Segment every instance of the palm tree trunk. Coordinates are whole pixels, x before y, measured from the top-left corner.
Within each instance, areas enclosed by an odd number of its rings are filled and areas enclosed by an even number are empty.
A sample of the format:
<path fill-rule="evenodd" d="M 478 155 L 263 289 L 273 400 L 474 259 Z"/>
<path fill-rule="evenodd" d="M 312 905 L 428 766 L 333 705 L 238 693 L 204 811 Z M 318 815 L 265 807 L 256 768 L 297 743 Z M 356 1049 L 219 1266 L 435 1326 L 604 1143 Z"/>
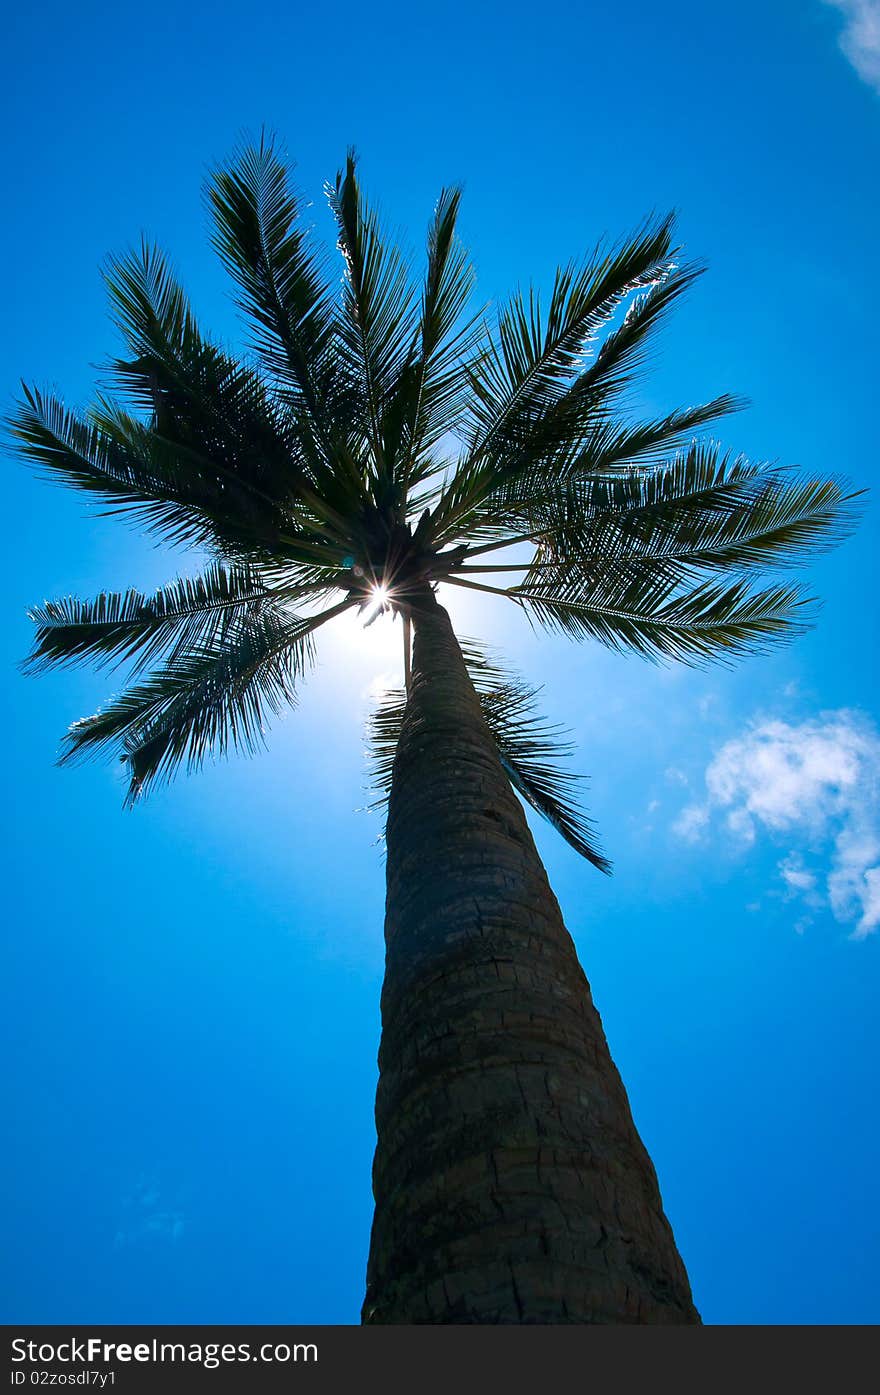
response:
<path fill-rule="evenodd" d="M 372 1176 L 376 1203 L 363 1316 L 364 1323 L 699 1323 L 686 1273 L 662 1206 L 654 1168 L 638 1135 L 585 978 L 521 809 L 506 778 L 446 613 L 430 594 L 412 611 L 415 633 L 410 697 L 395 763 L 387 830 L 386 962 L 376 1115 L 378 1140 Z"/>

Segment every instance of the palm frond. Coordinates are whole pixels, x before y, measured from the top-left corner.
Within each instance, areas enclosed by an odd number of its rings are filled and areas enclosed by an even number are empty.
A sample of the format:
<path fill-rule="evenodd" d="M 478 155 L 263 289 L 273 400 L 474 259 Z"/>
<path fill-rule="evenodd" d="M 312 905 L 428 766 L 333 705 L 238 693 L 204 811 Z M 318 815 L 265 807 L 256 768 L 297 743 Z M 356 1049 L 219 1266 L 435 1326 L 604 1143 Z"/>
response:
<path fill-rule="evenodd" d="M 482 539 L 515 534 L 542 538 L 548 516 L 571 510 L 571 500 L 579 500 L 606 477 L 632 476 L 655 471 L 674 449 L 713 422 L 742 408 L 741 400 L 726 393 L 707 403 L 674 411 L 659 419 L 625 424 L 602 416 L 587 425 L 585 432 L 551 412 L 550 419 L 534 425 L 503 465 L 498 463 L 485 490 L 456 519 L 452 529 L 439 533 L 444 543 L 466 536 L 472 545 Z"/>
<path fill-rule="evenodd" d="M 325 412 L 339 366 L 332 353 L 335 331 L 327 268 L 300 226 L 301 202 L 292 186 L 289 169 L 272 140 L 263 136 L 258 144 L 245 144 L 224 167 L 215 170 L 205 188 L 214 223 L 213 244 L 241 292 L 240 302 L 255 327 L 255 346 L 269 369 L 300 395 L 307 410 L 319 418 Z"/>
<path fill-rule="evenodd" d="M 139 452 L 92 421 L 85 421 L 57 399 L 23 384 L 23 399 L 7 423 L 24 456 L 52 477 L 90 493 L 109 506 L 109 511 L 135 515 L 139 523 L 170 541 L 208 546 L 215 538 L 214 521 L 205 507 L 204 493 L 194 488 L 193 475 L 177 453 Z"/>
<path fill-rule="evenodd" d="M 116 405 L 100 398 L 91 417 L 106 439 L 116 444 L 131 460 L 142 463 L 146 469 L 170 470 L 181 476 L 191 499 L 211 521 L 214 546 L 230 556 L 255 555 L 266 563 L 282 555 L 334 565 L 348 552 L 348 515 L 357 509 L 350 499 L 327 500 L 303 481 L 284 498 L 273 497 L 234 458 L 226 463 L 220 450 L 212 458 L 202 453 L 198 441 L 189 445 L 168 438 Z"/>
<path fill-rule="evenodd" d="M 597 845 L 594 826 L 578 803 L 576 791 L 584 779 L 562 768 L 560 763 L 573 749 L 560 728 L 546 722 L 537 711 L 536 699 L 541 691 L 506 670 L 480 646 L 469 640 L 460 645 L 487 724 L 495 741 L 503 767 L 514 789 L 526 803 L 547 819 L 573 849 L 603 872 L 610 872 L 612 866 Z M 371 783 L 381 794 L 378 806 L 385 806 L 390 793 L 394 760 L 405 716 L 406 694 L 402 689 L 385 693 L 369 717 L 367 733 Z"/>
<path fill-rule="evenodd" d="M 363 496 L 363 475 L 356 461 L 363 392 L 340 349 L 332 283 L 327 266 L 300 223 L 301 203 L 292 183 L 290 168 L 280 155 L 273 140 L 262 135 L 259 144 L 245 144 L 226 166 L 215 171 L 205 190 L 214 220 L 214 245 L 239 288 L 239 303 L 253 328 L 252 341 L 271 380 L 278 384 L 298 453 L 302 455 L 319 496 L 339 511 L 358 506 Z"/>
<path fill-rule="evenodd" d="M 754 592 L 741 580 L 728 585 L 707 581 L 687 589 L 679 586 L 680 578 L 635 568 L 600 566 L 593 576 L 581 575 L 561 585 L 540 581 L 514 588 L 509 593 L 540 625 L 578 640 L 590 637 L 619 652 L 633 651 L 653 660 L 671 659 L 698 666 L 712 659 L 726 664 L 745 654 L 763 652 L 772 644 L 789 641 L 806 630 L 812 621 L 814 603 L 799 586 L 776 585 Z"/>
<path fill-rule="evenodd" d="M 534 575 L 569 583 L 579 571 L 590 577 L 599 568 L 618 565 L 679 579 L 700 571 L 745 571 L 760 567 L 776 568 L 796 566 L 836 545 L 850 533 L 858 516 L 859 494 L 846 494 L 840 480 L 802 478 L 792 471 L 776 469 L 721 453 L 716 443 L 702 443 L 653 472 L 581 481 L 546 500 L 535 521 L 543 542 L 536 555 Z"/>
<path fill-rule="evenodd" d="M 211 462 L 216 469 L 234 477 L 239 491 L 248 490 L 256 497 L 282 507 L 304 499 L 332 527 L 338 526 L 340 510 L 359 504 L 363 490 L 342 471 L 329 469 L 323 456 L 315 450 L 310 416 L 291 412 L 254 369 L 236 361 L 200 334 L 185 296 L 159 249 L 144 242 L 138 251 L 108 261 L 105 273 L 112 308 L 133 357 L 113 360 L 112 377 L 139 406 L 150 410 L 153 430 L 168 443 Z"/>
<path fill-rule="evenodd" d="M 176 422 L 190 433 L 200 424 L 226 450 L 230 438 L 243 436 L 244 418 L 252 418 L 265 404 L 265 392 L 256 375 L 245 370 L 203 337 L 184 292 L 164 254 L 144 238 L 138 248 L 107 259 L 103 272 L 112 316 L 129 350 L 129 357 L 112 360 L 111 377 L 139 407 L 147 410 L 157 431 L 171 436 Z"/>
<path fill-rule="evenodd" d="M 310 588 L 272 590 L 264 574 L 250 566 L 230 567 L 214 562 L 202 576 L 180 578 L 149 596 L 133 589 L 123 593 L 102 593 L 92 601 L 70 597 L 33 607 L 28 613 L 36 628 L 34 648 L 22 667 L 28 672 L 40 672 L 53 665 L 69 665 L 90 660 L 98 669 L 127 662 L 134 673 L 164 658 L 174 662 L 189 650 L 199 652 L 223 645 L 227 635 L 236 635 L 249 620 L 270 609 L 282 613 L 296 600 L 325 588 L 318 582 Z"/>
<path fill-rule="evenodd" d="M 484 452 L 490 441 L 519 413 L 556 400 L 581 368 L 584 350 L 629 295 L 669 275 L 673 220 L 671 215 L 657 223 L 648 223 L 608 252 L 601 249 L 580 268 L 570 265 L 557 271 L 545 320 L 537 293 L 516 294 L 498 317 L 497 336 L 470 367 L 475 395 L 473 453 Z"/>
<path fill-rule="evenodd" d="M 598 387 L 589 393 L 574 384 L 584 376 L 583 355 L 594 338 L 631 294 L 674 279 L 671 238 L 674 219 L 670 216 L 657 223 L 649 223 L 609 252 L 601 249 L 580 268 L 571 265 L 558 269 L 545 319 L 537 292 L 516 295 L 499 315 L 496 335 L 487 334 L 486 343 L 466 368 L 472 392 L 470 431 L 466 450 L 449 483 L 438 513 L 444 525 L 481 500 L 496 482 L 498 463 L 520 448 L 542 422 L 554 420 L 557 438 L 562 420 L 570 421 L 575 406 L 583 423 L 583 404 L 595 415 Z"/>
<path fill-rule="evenodd" d="M 189 360 L 202 350 L 203 341 L 186 295 L 161 250 L 143 237 L 138 250 L 133 249 L 123 256 L 107 258 L 103 273 L 113 316 L 133 357 L 138 359 L 144 356 L 172 362 Z"/>
<path fill-rule="evenodd" d="M 579 379 L 576 391 L 586 399 L 596 401 L 618 393 L 630 384 L 634 371 L 644 365 L 651 348 L 652 334 L 660 326 L 670 310 L 703 273 L 704 268 L 693 264 L 671 269 L 643 294 L 636 297 L 628 308 L 621 325 L 609 334 L 599 349 L 594 363 L 587 368 Z"/>
<path fill-rule="evenodd" d="M 590 425 L 586 433 L 576 435 L 566 456 L 547 471 L 544 482 L 552 482 L 553 476 L 569 481 L 598 478 L 621 473 L 647 472 L 668 461 L 670 453 L 701 433 L 707 426 L 743 409 L 747 404 L 743 398 L 725 393 L 705 403 L 674 410 L 659 418 L 632 422 L 623 422 L 603 417 Z M 699 441 L 693 441 L 695 448 L 699 448 Z"/>
<path fill-rule="evenodd" d="M 193 770 L 210 754 L 223 755 L 231 748 L 250 753 L 263 744 L 266 720 L 295 702 L 296 683 L 312 660 L 312 633 L 352 604 L 346 600 L 315 617 L 298 619 L 267 612 L 241 619 L 232 632 L 170 657 L 163 667 L 110 702 L 95 715 L 74 724 L 67 733 L 61 764 L 115 750 L 127 764 L 131 779 L 126 803 L 133 803 L 159 778 L 170 778 L 181 765 Z"/>
<path fill-rule="evenodd" d="M 468 378 L 462 367 L 462 359 L 474 346 L 479 316 L 462 319 L 475 283 L 475 274 L 466 251 L 458 239 L 456 228 L 461 198 L 460 188 L 442 190 L 429 230 L 427 267 L 421 305 L 419 357 L 412 366 L 412 382 L 404 384 L 409 405 L 409 442 L 403 487 L 418 479 L 417 462 L 422 453 L 429 451 L 444 434 L 454 431 L 463 412 L 468 394 Z"/>
<path fill-rule="evenodd" d="M 351 372 L 362 380 L 365 395 L 368 439 L 373 461 L 375 501 L 383 505 L 392 482 L 392 461 L 387 460 L 386 413 L 406 364 L 415 357 L 417 319 L 408 267 L 399 250 L 387 243 L 375 213 L 365 204 L 357 176 L 355 154 L 350 150 L 344 171 L 338 173 L 335 185 L 326 192 L 337 223 L 338 244 L 346 265 L 340 328 L 341 340 L 347 350 Z"/>

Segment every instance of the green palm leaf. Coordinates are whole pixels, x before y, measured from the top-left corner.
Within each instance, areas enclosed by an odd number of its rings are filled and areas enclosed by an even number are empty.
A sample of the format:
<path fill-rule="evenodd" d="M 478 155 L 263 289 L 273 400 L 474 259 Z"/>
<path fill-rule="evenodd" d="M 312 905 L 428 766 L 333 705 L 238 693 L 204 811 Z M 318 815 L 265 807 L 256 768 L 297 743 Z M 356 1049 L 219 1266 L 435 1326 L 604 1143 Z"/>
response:
<path fill-rule="evenodd" d="M 23 385 L 23 399 L 7 423 L 24 456 L 54 478 L 96 496 L 114 512 L 133 515 L 143 526 L 173 542 L 208 546 L 217 537 L 214 522 L 207 506 L 212 497 L 176 452 L 137 449 L 131 440 L 125 440 L 76 415 L 55 398 Z"/>
<path fill-rule="evenodd" d="M 415 297 L 406 262 L 397 248 L 387 244 L 376 214 L 365 205 L 357 176 L 355 154 L 350 150 L 344 171 L 339 171 L 334 188 L 328 188 L 328 199 L 337 223 L 339 247 L 347 264 L 339 326 L 351 373 L 362 381 L 366 405 L 366 428 L 376 504 L 384 504 L 392 486 L 397 415 L 394 411 L 394 388 L 414 358 L 417 335 Z M 391 439 L 385 439 L 392 424 Z"/>
<path fill-rule="evenodd" d="M 69 730 L 60 763 L 116 750 L 127 764 L 131 778 L 127 802 L 135 802 L 157 778 L 170 778 L 182 764 L 193 770 L 210 754 L 224 755 L 230 747 L 250 753 L 263 744 L 266 719 L 295 703 L 296 683 L 312 660 L 312 633 L 351 605 L 345 601 L 309 619 L 283 618 L 271 612 L 241 618 L 226 632 L 170 657 L 161 669 L 110 702 L 95 715 L 74 724 Z"/>
<path fill-rule="evenodd" d="M 620 326 L 609 334 L 599 349 L 595 361 L 579 378 L 576 390 L 581 397 L 598 402 L 618 393 L 630 384 L 634 370 L 643 366 L 650 351 L 652 334 L 659 328 L 669 311 L 704 271 L 695 265 L 671 268 L 645 294 L 637 296 L 630 305 Z"/>
<path fill-rule="evenodd" d="M 845 493 L 842 483 L 833 479 L 805 479 L 790 471 L 774 469 L 721 453 L 716 444 L 704 443 L 651 472 L 565 483 L 554 498 L 549 492 L 532 519 L 542 539 L 533 573 L 525 580 L 571 584 L 581 572 L 589 578 L 599 569 L 619 565 L 680 579 L 701 570 L 734 572 L 762 567 L 790 567 L 835 545 L 850 533 L 858 516 L 859 495 Z"/>
<path fill-rule="evenodd" d="M 102 593 L 93 601 L 71 597 L 47 602 L 28 611 L 36 629 L 34 648 L 23 666 L 27 672 L 39 672 L 52 665 L 68 665 L 88 660 L 98 669 L 127 662 L 137 671 L 163 658 L 176 660 L 189 650 L 200 651 L 218 647 L 262 612 L 273 610 L 281 620 L 292 603 L 326 588 L 326 583 L 314 582 L 313 586 L 272 590 L 265 575 L 252 567 L 231 568 L 214 562 L 202 576 L 180 578 L 149 597 L 133 589 L 123 593 Z"/>
<path fill-rule="evenodd" d="M 159 250 L 144 241 L 139 250 L 108 261 L 105 274 L 111 305 L 132 357 L 113 361 L 113 377 L 136 402 L 150 412 L 156 432 L 179 446 L 195 451 L 221 468 L 235 473 L 243 485 L 252 487 L 257 495 L 282 501 L 295 496 L 307 479 L 305 462 L 297 457 L 297 442 L 272 400 L 269 390 L 256 372 L 240 364 L 201 336 L 183 292 Z"/>
<path fill-rule="evenodd" d="M 537 292 L 515 295 L 499 316 L 495 335 L 488 331 L 484 346 L 466 368 L 472 395 L 468 447 L 445 492 L 437 513 L 445 524 L 482 500 L 497 482 L 496 471 L 548 415 L 558 422 L 564 400 L 567 420 L 574 401 L 572 380 L 581 374 L 584 351 L 624 301 L 636 291 L 662 281 L 672 273 L 671 259 L 672 216 L 656 224 L 647 224 L 611 251 L 599 250 L 579 268 L 573 265 L 558 269 L 545 318 Z M 589 399 L 590 411 L 595 414 L 595 393 Z"/>
<path fill-rule="evenodd" d="M 300 201 L 292 186 L 290 170 L 278 153 L 274 141 L 263 136 L 258 145 L 246 144 L 228 165 L 214 172 L 205 189 L 215 225 L 213 243 L 240 290 L 239 301 L 253 330 L 252 341 L 270 378 L 277 382 L 289 417 L 288 427 L 321 499 L 338 511 L 359 505 L 363 497 L 363 474 L 355 458 L 363 409 L 363 388 L 341 351 L 331 280 L 322 256 L 316 252 L 300 222 Z"/>
<path fill-rule="evenodd" d="M 517 449 L 510 451 L 505 465 L 497 464 L 485 488 L 455 519 L 454 526 L 442 534 L 444 540 L 508 537 L 512 533 L 534 535 L 536 542 L 546 530 L 548 513 L 571 507 L 591 486 L 611 477 L 654 471 L 675 448 L 713 422 L 741 408 L 743 402 L 727 393 L 703 405 L 680 409 L 658 419 L 622 425 L 613 419 L 588 418 L 584 432 L 552 413 L 550 420 L 534 424 Z"/>
<path fill-rule="evenodd" d="M 544 582 L 515 588 L 511 593 L 540 624 L 576 639 L 592 638 L 615 650 L 635 652 L 652 659 L 673 659 L 698 666 L 712 659 L 724 663 L 748 653 L 763 652 L 770 644 L 792 639 L 809 627 L 813 603 L 799 586 L 774 586 L 754 592 L 743 581 L 727 585 L 707 582 L 682 590 L 676 577 L 604 566 L 592 577 L 578 576 L 575 581 L 558 587 Z"/>
<path fill-rule="evenodd" d="M 558 269 L 545 319 L 536 292 L 515 295 L 498 317 L 497 334 L 469 367 L 474 391 L 472 454 L 479 455 L 520 415 L 557 400 L 580 369 L 585 349 L 629 295 L 669 274 L 673 221 L 671 216 L 656 224 L 647 224 L 610 251 L 599 250 L 579 268 L 573 265 Z"/>
<path fill-rule="evenodd" d="M 455 232 L 461 198 L 460 189 L 446 189 L 441 192 L 428 233 L 428 257 L 419 328 L 420 354 L 413 367 L 413 382 L 406 385 L 406 395 L 411 403 L 409 452 L 411 461 L 404 473 L 404 486 L 418 479 L 417 462 L 441 437 L 454 429 L 461 417 L 467 400 L 467 378 L 462 369 L 462 357 L 473 347 L 479 316 L 463 316 L 475 282 L 475 274 L 468 257 Z"/>
<path fill-rule="evenodd" d="M 226 167 L 216 170 L 205 189 L 215 224 L 213 243 L 241 292 L 241 304 L 256 329 L 255 345 L 269 370 L 281 378 L 302 398 L 302 406 L 320 420 L 326 414 L 342 367 L 333 352 L 335 329 L 328 272 L 300 225 L 300 200 L 292 188 L 289 171 L 271 139 L 261 138 L 259 145 L 246 144 Z"/>

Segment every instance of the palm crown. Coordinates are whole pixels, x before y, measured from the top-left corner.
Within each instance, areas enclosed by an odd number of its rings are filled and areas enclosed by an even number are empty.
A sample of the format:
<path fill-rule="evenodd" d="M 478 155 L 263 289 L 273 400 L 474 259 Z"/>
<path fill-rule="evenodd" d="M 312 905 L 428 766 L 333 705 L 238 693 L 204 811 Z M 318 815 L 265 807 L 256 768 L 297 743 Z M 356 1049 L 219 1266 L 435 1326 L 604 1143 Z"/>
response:
<path fill-rule="evenodd" d="M 130 664 L 131 686 L 67 733 L 62 762 L 110 749 L 127 761 L 132 801 L 157 779 L 231 746 L 249 748 L 261 740 L 266 716 L 293 701 L 318 630 L 350 607 L 387 608 L 406 614 L 437 582 L 502 594 L 538 626 L 648 656 L 698 662 L 758 649 L 801 630 L 810 612 L 801 588 L 778 581 L 755 590 L 748 574 L 799 562 L 844 534 L 855 500 L 835 479 L 809 479 L 725 454 L 699 433 L 740 404 L 728 395 L 651 420 L 632 420 L 622 404 L 663 319 L 700 272 L 677 261 L 671 218 L 647 222 L 631 236 L 558 271 L 545 309 L 536 293 L 518 294 L 492 319 L 469 311 L 474 275 L 455 231 L 461 193 L 443 190 L 429 227 L 426 272 L 420 286 L 362 197 L 353 155 L 327 191 L 344 263 L 342 286 L 311 241 L 282 155 L 264 138 L 211 176 L 207 190 L 216 248 L 235 282 L 250 331 L 250 354 L 238 359 L 204 336 L 164 257 L 149 244 L 107 266 L 110 303 L 128 349 L 111 367 L 112 381 L 130 405 L 102 396 L 85 416 L 30 388 L 11 422 L 23 452 L 42 467 L 168 541 L 207 551 L 212 562 L 198 579 L 180 579 L 151 596 L 135 591 L 47 602 L 31 611 L 37 637 L 28 667 L 85 660 Z M 475 644 L 465 644 L 465 656 L 511 782 L 589 860 L 606 867 L 567 774 L 556 765 L 557 734 L 534 714 L 535 690 L 507 674 Z M 375 776 L 387 787 L 406 695 L 392 693 L 373 718 Z"/>

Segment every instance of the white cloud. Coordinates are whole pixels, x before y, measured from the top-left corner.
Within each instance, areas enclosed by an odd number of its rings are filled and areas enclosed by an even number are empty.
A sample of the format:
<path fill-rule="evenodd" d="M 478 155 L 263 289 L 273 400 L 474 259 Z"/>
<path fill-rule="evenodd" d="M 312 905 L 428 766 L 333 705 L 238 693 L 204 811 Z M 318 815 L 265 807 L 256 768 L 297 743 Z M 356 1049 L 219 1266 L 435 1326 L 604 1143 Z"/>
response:
<path fill-rule="evenodd" d="M 367 685 L 361 690 L 360 697 L 362 701 L 369 701 L 372 705 L 385 697 L 391 690 L 403 688 L 403 678 L 399 673 L 391 672 L 382 672 L 375 674 Z"/>
<path fill-rule="evenodd" d="M 845 18 L 845 24 L 839 38 L 839 46 L 862 80 L 880 92 L 880 0 L 823 0 L 828 4 L 841 11 Z"/>
<path fill-rule="evenodd" d="M 799 854 L 791 853 L 779 863 L 779 871 L 783 880 L 792 891 L 805 896 L 815 892 L 817 881 L 816 874 L 806 869 Z"/>
<path fill-rule="evenodd" d="M 673 833 L 689 842 L 699 842 L 709 822 L 709 810 L 707 806 L 690 805 L 683 810 L 673 825 Z"/>
<path fill-rule="evenodd" d="M 743 736 L 729 741 L 717 752 L 706 770 L 706 801 L 685 807 L 672 829 L 675 834 L 693 843 L 707 836 L 713 813 L 724 811 L 727 830 L 747 845 L 754 842 L 760 831 L 798 842 L 778 866 L 787 899 L 797 897 L 814 910 L 826 904 L 841 923 L 854 923 L 853 937 L 860 939 L 880 927 L 880 735 L 864 713 L 842 709 L 796 725 L 777 720 L 754 723 Z M 825 859 L 821 870 L 804 865 L 804 851 Z"/>

